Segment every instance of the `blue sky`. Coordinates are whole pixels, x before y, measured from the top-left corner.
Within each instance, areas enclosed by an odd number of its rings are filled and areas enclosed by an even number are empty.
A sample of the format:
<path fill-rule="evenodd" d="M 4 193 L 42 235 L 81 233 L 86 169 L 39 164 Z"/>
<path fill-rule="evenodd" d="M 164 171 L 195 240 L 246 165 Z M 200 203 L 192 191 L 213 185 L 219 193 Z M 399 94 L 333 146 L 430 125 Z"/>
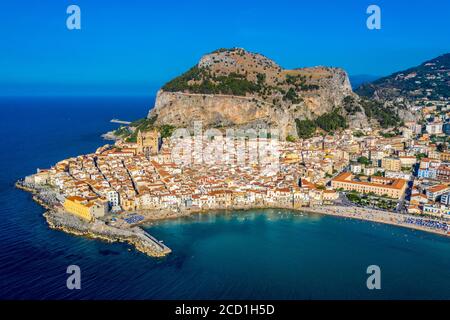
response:
<path fill-rule="evenodd" d="M 344 67 L 351 75 L 365 74 L 384 75 L 412 66 L 450 51 L 450 1 L 444 0 L 415 1 L 411 0 L 344 0 L 340 1 L 326 0 L 293 1 L 237 0 L 218 1 L 190 0 L 139 1 L 135 0 L 71 0 L 45 0 L 35 1 L 16 0 L 1 3 L 0 12 L 0 95 L 67 94 L 137 94 L 152 95 L 163 83 L 194 65 L 202 55 L 222 47 L 242 47 L 248 50 L 262 53 L 286 68 L 320 65 Z M 368 30 L 366 26 L 366 8 L 371 4 L 378 4 L 382 11 L 382 30 Z M 66 9 L 71 3 L 81 7 L 81 30 L 67 30 L 66 25 Z"/>

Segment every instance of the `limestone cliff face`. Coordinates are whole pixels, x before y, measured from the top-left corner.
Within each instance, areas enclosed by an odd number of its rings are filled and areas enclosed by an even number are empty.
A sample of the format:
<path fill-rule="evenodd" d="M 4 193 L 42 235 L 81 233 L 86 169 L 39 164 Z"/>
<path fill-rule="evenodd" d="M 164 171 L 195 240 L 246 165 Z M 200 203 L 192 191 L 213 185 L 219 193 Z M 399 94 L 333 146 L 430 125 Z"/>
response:
<path fill-rule="evenodd" d="M 182 92 L 167 92 L 161 89 L 157 95 L 155 107 L 148 116 L 158 115 L 156 124 L 165 124 L 169 123 L 178 126 L 186 127 L 191 125 L 193 121 L 201 121 L 207 126 L 226 126 L 241 125 L 261 119 L 269 120 L 271 112 L 270 105 L 263 101 L 255 102 L 252 97 L 214 94 L 194 94 Z"/>
<path fill-rule="evenodd" d="M 202 58 L 197 66 L 167 84 L 158 92 L 155 106 L 147 117 L 156 117 L 156 125 L 169 124 L 179 127 L 191 127 L 194 121 L 202 121 L 204 127 L 252 127 L 264 125 L 277 126 L 285 137 L 288 134 L 296 136 L 295 119 L 311 119 L 336 109 L 341 110 L 343 99 L 348 96 L 357 97 L 353 92 L 346 72 L 340 68 L 318 67 L 289 70 L 283 69 L 271 60 L 261 55 L 248 52 L 242 49 L 218 50 Z M 355 117 L 356 125 L 364 125 L 368 121 L 360 114 Z M 341 114 L 346 115 L 342 109 Z"/>

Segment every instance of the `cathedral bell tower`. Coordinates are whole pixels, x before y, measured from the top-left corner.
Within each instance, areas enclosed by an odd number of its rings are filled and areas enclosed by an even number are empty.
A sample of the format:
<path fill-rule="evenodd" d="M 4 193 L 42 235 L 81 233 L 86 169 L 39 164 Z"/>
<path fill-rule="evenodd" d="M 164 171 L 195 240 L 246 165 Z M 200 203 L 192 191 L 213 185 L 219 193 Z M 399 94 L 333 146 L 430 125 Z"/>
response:
<path fill-rule="evenodd" d="M 150 156 L 158 154 L 159 150 L 159 144 L 160 136 L 158 131 L 154 129 L 153 130 L 142 132 L 139 130 L 137 134 L 137 150 L 138 154 L 142 154 L 149 158 Z"/>

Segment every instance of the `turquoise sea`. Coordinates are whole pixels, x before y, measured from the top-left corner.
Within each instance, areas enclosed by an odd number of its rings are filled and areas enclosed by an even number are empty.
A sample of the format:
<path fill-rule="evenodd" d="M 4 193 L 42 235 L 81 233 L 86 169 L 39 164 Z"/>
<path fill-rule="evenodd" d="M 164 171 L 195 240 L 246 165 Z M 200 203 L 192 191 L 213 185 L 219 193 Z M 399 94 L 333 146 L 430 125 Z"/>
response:
<path fill-rule="evenodd" d="M 93 151 L 106 142 L 99 138 L 101 134 L 117 126 L 108 122 L 113 118 L 132 120 L 145 116 L 153 101 L 151 97 L 126 98 L 122 97 L 60 98 L 0 98 L 1 115 L 0 122 L 1 147 L 0 194 L 0 299 L 411 299 L 450 299 L 450 239 L 436 235 L 382 224 L 318 215 L 298 214 L 285 210 L 261 210 L 228 212 L 200 215 L 163 222 L 147 227 L 149 232 L 167 244 L 174 252 L 164 259 L 152 259 L 123 244 L 112 244 L 72 236 L 48 228 L 42 216 L 43 209 L 32 200 L 29 194 L 14 188 L 14 181 L 33 172 L 37 167 L 45 168 L 64 158 Z M 81 290 L 67 290 L 66 285 L 66 267 L 73 264 L 81 267 Z M 368 290 L 366 286 L 366 267 L 377 264 L 381 270 L 381 290 Z"/>

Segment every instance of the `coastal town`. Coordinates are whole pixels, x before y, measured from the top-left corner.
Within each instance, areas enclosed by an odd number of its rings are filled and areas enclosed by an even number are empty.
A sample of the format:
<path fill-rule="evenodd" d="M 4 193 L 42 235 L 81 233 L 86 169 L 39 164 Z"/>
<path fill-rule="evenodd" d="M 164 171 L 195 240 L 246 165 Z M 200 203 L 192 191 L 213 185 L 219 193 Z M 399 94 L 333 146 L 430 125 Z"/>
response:
<path fill-rule="evenodd" d="M 447 235 L 450 218 L 450 152 L 448 148 L 450 101 L 440 100 L 417 104 L 416 110 L 422 114 L 423 122 L 405 122 L 401 127 L 389 130 L 367 128 L 355 130 L 347 129 L 327 135 L 319 132 L 313 138 L 288 141 L 264 137 L 209 139 L 202 136 L 197 154 L 195 146 L 199 142 L 189 137 L 170 137 L 162 139 L 156 129 L 136 133 L 136 143 L 120 139 L 99 148 L 93 153 L 63 160 L 48 169 L 40 169 L 20 182 L 20 186 L 32 189 L 40 188 L 52 193 L 51 209 L 55 211 L 74 216 L 88 223 L 102 221 L 108 226 L 127 229 L 144 222 L 215 210 L 266 208 L 283 208 L 338 215 L 406 226 Z M 189 150 L 188 161 L 180 161 L 179 150 Z M 217 148 L 228 151 L 207 161 Z M 260 149 L 269 157 L 261 161 Z M 245 148 L 240 154 L 238 144 Z"/>

